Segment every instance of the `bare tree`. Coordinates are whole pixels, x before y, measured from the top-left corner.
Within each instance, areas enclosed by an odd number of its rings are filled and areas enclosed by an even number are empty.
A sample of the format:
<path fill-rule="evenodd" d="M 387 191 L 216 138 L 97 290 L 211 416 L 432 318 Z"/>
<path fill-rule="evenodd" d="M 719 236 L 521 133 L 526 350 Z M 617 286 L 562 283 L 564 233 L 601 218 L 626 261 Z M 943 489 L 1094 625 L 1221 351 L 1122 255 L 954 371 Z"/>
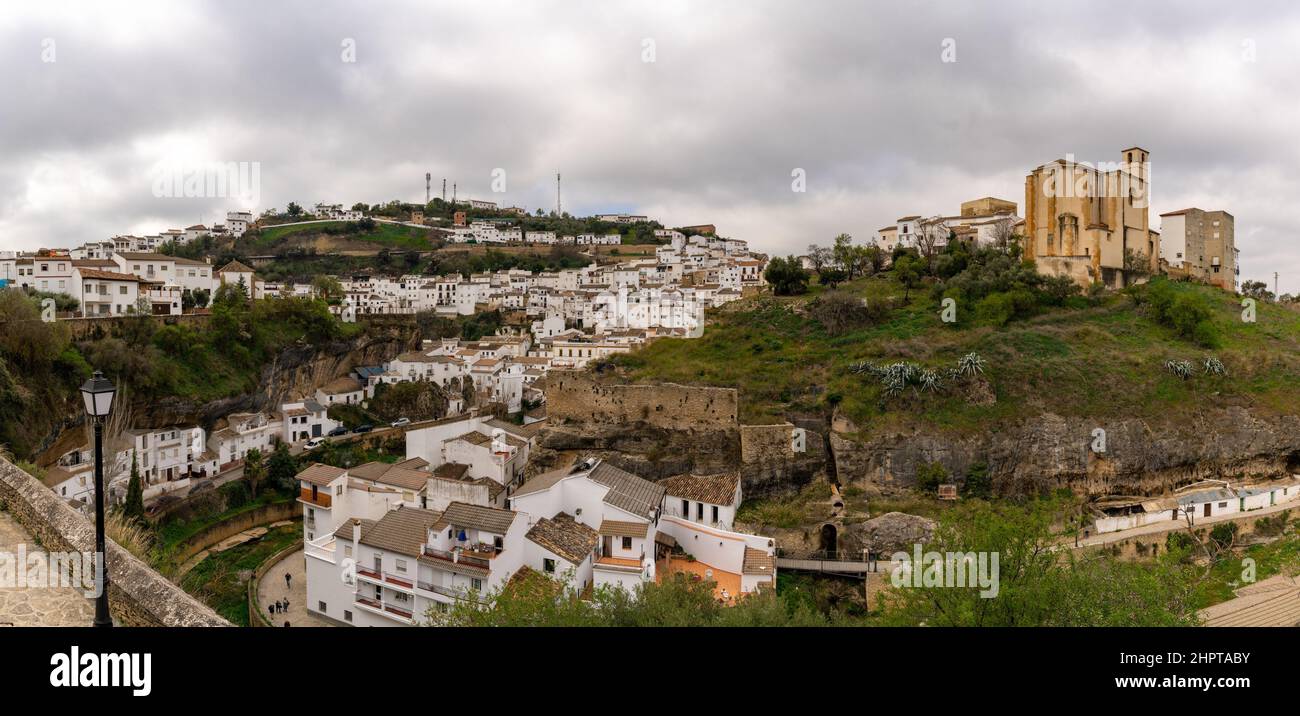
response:
<path fill-rule="evenodd" d="M 950 235 L 950 230 L 941 216 L 935 216 L 930 218 L 919 220 L 917 230 L 917 245 L 919 253 L 926 262 L 928 267 L 932 269 L 934 257 L 942 247 L 946 245 Z"/>
<path fill-rule="evenodd" d="M 1015 235 L 1014 230 L 1014 225 L 1015 221 L 1014 217 L 1005 217 L 995 220 L 992 224 L 988 233 L 993 245 L 999 249 L 1004 250 L 1009 247 Z"/>

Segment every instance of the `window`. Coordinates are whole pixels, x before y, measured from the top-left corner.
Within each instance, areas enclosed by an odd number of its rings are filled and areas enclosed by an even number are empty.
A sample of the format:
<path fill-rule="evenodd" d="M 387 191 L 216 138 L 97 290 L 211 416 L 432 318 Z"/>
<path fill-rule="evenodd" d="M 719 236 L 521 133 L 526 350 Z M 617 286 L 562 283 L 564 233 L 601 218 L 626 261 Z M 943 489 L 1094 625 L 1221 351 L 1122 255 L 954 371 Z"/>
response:
<path fill-rule="evenodd" d="M 471 588 L 475 591 L 481 591 L 482 587 L 482 580 L 478 578 L 471 578 Z"/>
<path fill-rule="evenodd" d="M 697 503 L 696 506 L 697 507 L 696 512 L 696 519 L 703 521 L 703 507 L 704 507 L 703 503 Z"/>
<path fill-rule="evenodd" d="M 681 513 L 683 517 L 689 517 L 689 501 L 684 499 L 681 502 Z"/>
<path fill-rule="evenodd" d="M 713 523 L 717 523 L 719 519 L 719 506 L 711 506 L 711 515 Z"/>
<path fill-rule="evenodd" d="M 352 557 L 352 545 L 345 545 L 344 550 L 344 557 Z"/>
<path fill-rule="evenodd" d="M 621 543 L 624 550 L 632 550 L 632 538 L 630 537 L 624 536 Z"/>
<path fill-rule="evenodd" d="M 396 571 L 404 573 L 406 570 L 407 564 L 405 560 L 401 559 L 396 559 Z"/>
<path fill-rule="evenodd" d="M 326 602 L 322 601 L 318 601 L 318 611 L 323 613 L 327 612 L 327 606 Z"/>
<path fill-rule="evenodd" d="M 344 620 L 348 622 L 352 622 L 352 612 L 349 610 L 344 610 L 343 614 Z"/>
<path fill-rule="evenodd" d="M 543 558 L 543 569 L 546 574 L 554 574 L 556 570 L 556 564 L 555 560 L 547 558 Z"/>

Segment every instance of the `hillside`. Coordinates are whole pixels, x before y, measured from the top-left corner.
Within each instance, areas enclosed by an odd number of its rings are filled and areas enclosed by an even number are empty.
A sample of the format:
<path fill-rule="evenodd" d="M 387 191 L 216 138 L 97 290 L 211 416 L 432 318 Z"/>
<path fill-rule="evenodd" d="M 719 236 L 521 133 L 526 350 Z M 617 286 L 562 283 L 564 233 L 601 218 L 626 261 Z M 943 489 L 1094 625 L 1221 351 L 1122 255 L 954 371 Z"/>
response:
<path fill-rule="evenodd" d="M 986 462 L 1004 492 L 1024 488 L 1024 482 L 1041 479 L 1045 486 L 1081 485 L 1096 477 L 1089 490 L 1154 490 L 1171 483 L 1220 468 L 1263 474 L 1300 458 L 1300 438 L 1287 434 L 1300 409 L 1300 311 L 1260 302 L 1256 323 L 1242 322 L 1241 298 L 1211 287 L 1156 279 L 1147 287 L 1035 303 L 1029 293 L 1017 317 L 989 310 L 1001 295 L 1017 295 L 1018 287 L 975 300 L 957 300 L 957 322 L 946 325 L 940 318 L 942 297 L 961 294 L 962 276 L 932 276 L 909 291 L 891 270 L 841 284 L 836 292 L 813 284 L 807 294 L 790 297 L 759 296 L 713 312 L 702 339 L 663 340 L 614 361 L 630 379 L 739 387 L 742 423 L 769 423 L 810 417 L 826 424 L 842 478 L 908 483 L 920 466 L 935 460 L 958 478 L 977 462 Z M 942 379 L 934 391 L 913 380 L 900 394 L 890 395 L 873 371 L 855 372 L 855 365 L 882 366 L 902 360 L 933 371 Z M 1166 306 L 1190 304 L 1206 313 L 1196 325 L 1206 336 L 1161 313 L 1156 297 Z M 983 359 L 982 375 L 954 376 L 944 373 L 972 351 Z M 826 324 L 841 325 L 845 294 L 868 304 L 846 328 L 831 332 Z M 1086 454 L 1093 429 L 1108 430 L 1110 453 L 1094 459 Z M 1168 360 L 1188 360 L 1194 373 L 1184 380 L 1165 366 Z M 1206 373 L 1202 365 L 1211 356 L 1222 362 L 1227 375 Z M 1281 451 L 1272 467 L 1256 463 L 1274 450 Z"/>

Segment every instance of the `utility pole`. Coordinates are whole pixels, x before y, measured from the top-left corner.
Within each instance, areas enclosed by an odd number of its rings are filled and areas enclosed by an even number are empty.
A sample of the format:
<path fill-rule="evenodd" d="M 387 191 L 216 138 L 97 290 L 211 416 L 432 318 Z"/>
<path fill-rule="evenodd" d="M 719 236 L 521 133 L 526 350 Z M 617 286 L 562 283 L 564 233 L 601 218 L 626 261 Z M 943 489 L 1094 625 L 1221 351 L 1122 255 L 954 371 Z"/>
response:
<path fill-rule="evenodd" d="M 556 178 L 557 182 L 557 190 L 556 213 L 557 218 L 562 216 L 561 191 L 561 174 L 557 172 Z"/>
<path fill-rule="evenodd" d="M 453 182 L 453 198 L 452 202 L 454 206 L 457 202 L 457 184 Z"/>
<path fill-rule="evenodd" d="M 446 188 L 447 182 L 445 178 L 442 181 L 442 199 L 445 203 L 446 199 Z"/>
<path fill-rule="evenodd" d="M 1279 275 L 1276 271 L 1274 275 L 1275 279 L 1275 290 L 1274 292 L 1275 300 L 1280 300 L 1279 283 Z"/>
<path fill-rule="evenodd" d="M 431 173 L 426 172 L 426 205 L 430 202 L 431 198 L 430 196 L 431 182 Z"/>

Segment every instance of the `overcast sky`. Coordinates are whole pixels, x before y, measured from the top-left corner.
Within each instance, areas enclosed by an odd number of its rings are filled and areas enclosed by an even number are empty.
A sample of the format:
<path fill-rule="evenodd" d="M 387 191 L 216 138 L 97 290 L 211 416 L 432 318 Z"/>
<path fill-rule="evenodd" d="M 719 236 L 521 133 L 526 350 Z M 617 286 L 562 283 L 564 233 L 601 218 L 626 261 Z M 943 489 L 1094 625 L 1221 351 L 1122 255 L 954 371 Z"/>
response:
<path fill-rule="evenodd" d="M 1293 206 L 1300 193 L 1295 126 L 1300 125 L 1300 9 L 1295 3 L 1149 2 L 720 1 L 310 2 L 45 2 L 0 10 L 0 249 L 30 249 L 212 222 L 235 206 L 226 198 L 156 197 L 159 167 L 195 167 L 211 162 L 256 162 L 261 175 L 257 211 L 296 202 L 423 201 L 426 170 L 438 196 L 444 176 L 464 196 L 551 210 L 555 202 L 554 174 L 564 174 L 564 208 L 575 213 L 632 210 L 674 225 L 708 223 L 764 252 L 798 253 L 843 231 L 863 240 L 904 214 L 955 214 L 962 200 L 993 195 L 1024 204 L 1024 177 L 1034 166 L 1069 154 L 1090 162 L 1117 161 L 1121 149 L 1138 144 L 1152 152 L 1152 226 L 1160 213 L 1193 206 L 1234 214 L 1244 280 L 1282 274 L 1282 291 L 1300 292 L 1300 253 Z M 495 169 L 505 170 L 506 193 L 491 191 Z M 795 169 L 806 172 L 806 192 L 791 191 Z"/>

